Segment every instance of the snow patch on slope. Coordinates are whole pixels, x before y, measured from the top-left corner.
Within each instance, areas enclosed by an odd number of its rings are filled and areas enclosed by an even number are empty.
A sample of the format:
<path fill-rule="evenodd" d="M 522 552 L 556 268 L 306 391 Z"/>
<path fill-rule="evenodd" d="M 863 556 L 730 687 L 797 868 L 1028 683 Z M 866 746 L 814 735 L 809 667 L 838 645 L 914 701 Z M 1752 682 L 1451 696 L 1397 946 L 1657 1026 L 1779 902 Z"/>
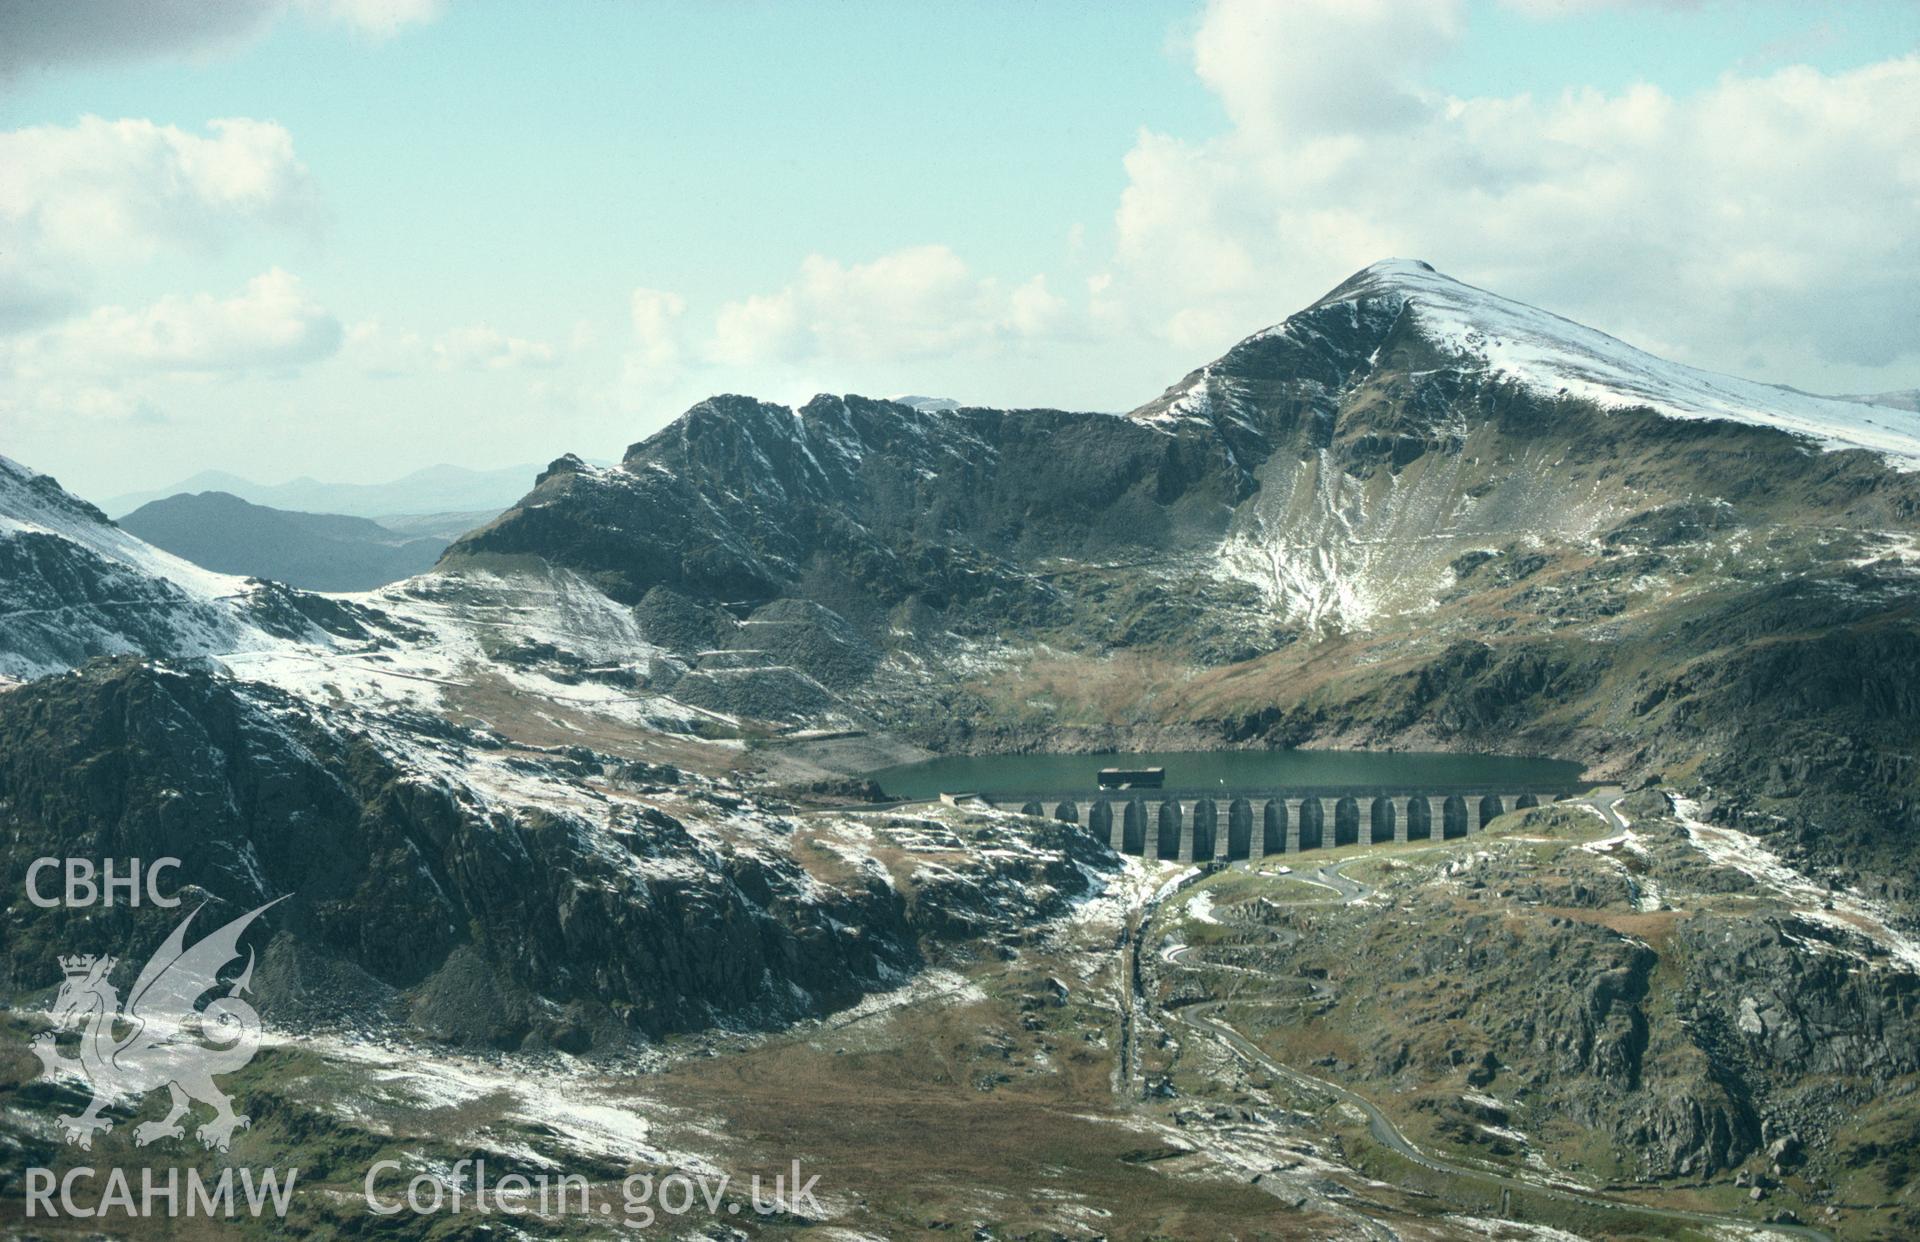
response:
<path fill-rule="evenodd" d="M 1741 872 L 1794 905 L 1796 913 L 1803 919 L 1867 938 L 1887 952 L 1900 969 L 1920 974 L 1920 940 L 1894 927 L 1886 910 L 1854 891 L 1827 890 L 1785 862 L 1748 833 L 1703 822 L 1697 801 L 1675 795 L 1672 800 L 1676 816 L 1694 845 L 1716 863 Z"/>
<path fill-rule="evenodd" d="M 1578 542 L 1589 539 L 1632 511 L 1622 498 L 1596 483 L 1584 494 L 1567 489 L 1550 459 L 1523 460 L 1497 488 L 1486 492 L 1462 455 L 1428 455 L 1399 473 L 1383 472 L 1365 480 L 1346 474 L 1324 449 L 1312 459 L 1277 458 L 1262 468 L 1261 491 L 1244 507 L 1208 569 L 1216 580 L 1254 586 L 1276 617 L 1315 633 L 1364 631 L 1391 614 L 1429 612 L 1456 580 L 1451 562 L 1467 551 L 1510 543 L 1514 531 Z"/>
<path fill-rule="evenodd" d="M 236 653 L 222 661 L 236 676 L 271 684 L 314 702 L 343 701 L 370 708 L 399 703 L 421 710 L 445 711 L 466 691 L 484 681 L 532 704 L 605 717 L 623 724 L 673 733 L 689 732 L 697 720 L 736 723 L 723 713 L 691 707 L 664 694 L 581 678 L 561 681 L 539 667 L 497 658 L 516 648 L 547 646 L 601 667 L 626 669 L 643 683 L 676 663 L 673 656 L 646 640 L 634 615 L 577 574 L 566 570 L 528 571 L 508 576 L 474 568 L 426 574 L 346 599 L 384 613 L 406 637 L 358 652 L 289 645 L 276 650 Z M 549 722 L 564 728 L 564 720 L 548 715 Z"/>
<path fill-rule="evenodd" d="M 889 402 L 908 406 L 922 412 L 947 412 L 962 409 L 961 403 L 953 398 L 905 394 L 886 397 Z"/>
<path fill-rule="evenodd" d="M 52 479 L 0 455 L 0 534 L 39 533 L 60 537 L 81 546 L 103 558 L 126 565 L 146 575 L 167 580 L 194 598 L 204 601 L 246 595 L 250 589 L 246 578 L 213 572 L 157 548 L 111 523 L 98 510 L 58 488 Z"/>

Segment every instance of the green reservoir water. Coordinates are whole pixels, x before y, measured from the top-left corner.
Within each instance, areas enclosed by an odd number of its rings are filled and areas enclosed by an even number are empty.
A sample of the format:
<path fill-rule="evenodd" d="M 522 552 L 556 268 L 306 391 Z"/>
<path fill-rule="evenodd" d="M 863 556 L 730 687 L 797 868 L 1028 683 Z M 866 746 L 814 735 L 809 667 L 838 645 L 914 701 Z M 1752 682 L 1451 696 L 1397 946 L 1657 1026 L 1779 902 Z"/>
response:
<path fill-rule="evenodd" d="M 1429 752 L 1281 751 L 1236 751 L 946 756 L 870 774 L 891 797 L 910 800 L 929 799 L 943 792 L 1013 793 L 1094 791 L 1100 768 L 1165 767 L 1168 789 L 1219 787 L 1246 790 L 1341 786 L 1358 787 L 1560 785 L 1577 783 L 1583 769 L 1579 762 L 1537 758 Z"/>

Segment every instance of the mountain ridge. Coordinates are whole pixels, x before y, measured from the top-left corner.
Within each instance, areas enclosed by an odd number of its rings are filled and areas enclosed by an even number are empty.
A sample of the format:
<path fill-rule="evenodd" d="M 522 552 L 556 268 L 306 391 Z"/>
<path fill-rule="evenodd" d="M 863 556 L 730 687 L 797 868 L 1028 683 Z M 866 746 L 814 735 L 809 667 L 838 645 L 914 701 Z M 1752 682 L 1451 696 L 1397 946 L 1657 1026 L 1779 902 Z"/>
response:
<path fill-rule="evenodd" d="M 500 682 L 546 697 L 591 681 L 588 711 L 685 733 L 859 727 L 940 751 L 1160 743 L 1532 748 L 1623 775 L 1738 745 L 1774 757 L 1800 726 L 1770 719 L 1771 741 L 1706 722 L 1767 667 L 1759 647 L 1802 612 L 1825 618 L 1802 678 L 1812 720 L 1843 709 L 1827 676 L 1845 650 L 1904 649 L 1920 482 L 1871 451 L 1810 452 L 1804 434 L 1763 421 L 1674 416 L 1521 382 L 1468 351 L 1403 291 L 1445 279 L 1402 262 L 1364 271 L 1277 326 L 1252 335 L 1130 415 L 934 407 L 821 395 L 797 410 L 743 396 L 715 396 L 631 447 L 615 468 L 557 458 L 516 506 L 450 545 L 432 572 L 355 600 L 343 615 L 293 608 L 301 640 L 268 636 L 232 668 L 369 702 L 389 694 L 472 705 L 473 693 L 416 689 Z M 1872 766 L 1859 740 L 1897 724 L 1878 715 L 1825 760 L 1825 779 L 1873 770 L 1848 803 L 1865 824 L 1873 796 L 1905 797 L 1906 778 Z M 767 764 L 770 778 L 827 776 L 801 748 Z M 1698 667 L 1675 675 L 1655 657 L 1678 628 Z M 1730 770 L 1757 793 L 1770 787 L 1748 755 Z M 342 661 L 343 641 L 388 653 Z"/>

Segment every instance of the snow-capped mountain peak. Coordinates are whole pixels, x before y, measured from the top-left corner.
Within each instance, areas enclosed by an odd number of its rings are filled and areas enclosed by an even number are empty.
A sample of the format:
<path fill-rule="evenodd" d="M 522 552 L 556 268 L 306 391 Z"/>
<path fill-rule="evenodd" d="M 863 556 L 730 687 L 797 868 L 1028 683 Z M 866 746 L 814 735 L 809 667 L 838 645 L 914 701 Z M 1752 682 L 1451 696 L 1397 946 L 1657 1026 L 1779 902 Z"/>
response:
<path fill-rule="evenodd" d="M 1385 301 L 1408 313 L 1423 337 L 1472 366 L 1545 395 L 1583 399 L 1608 408 L 1646 407 L 1669 417 L 1715 419 L 1772 427 L 1810 438 L 1826 449 L 1864 448 L 1882 453 L 1897 470 L 1920 470 L 1920 414 L 1888 406 L 1865 405 L 1699 369 L 1659 358 L 1596 329 L 1453 279 L 1419 260 L 1387 259 L 1361 270 L 1302 313 L 1345 302 Z M 1268 332 L 1287 332 L 1286 322 Z"/>

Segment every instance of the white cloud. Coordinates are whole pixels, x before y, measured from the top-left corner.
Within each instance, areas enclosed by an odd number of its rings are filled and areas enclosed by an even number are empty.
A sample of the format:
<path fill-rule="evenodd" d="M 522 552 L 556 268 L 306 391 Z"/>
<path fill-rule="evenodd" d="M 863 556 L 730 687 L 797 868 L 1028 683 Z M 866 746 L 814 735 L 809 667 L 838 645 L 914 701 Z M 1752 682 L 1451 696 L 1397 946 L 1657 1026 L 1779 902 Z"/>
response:
<path fill-rule="evenodd" d="M 29 0 L 0 0 L 0 78 L 66 64 L 105 63 L 176 56 L 199 57 L 218 54 L 248 43 L 288 13 L 298 11 L 319 22 L 344 26 L 371 39 L 386 39 L 405 27 L 433 20 L 445 6 L 440 0 L 57 0 L 51 4 Z"/>
<path fill-rule="evenodd" d="M 376 40 L 389 39 L 408 27 L 426 24 L 436 19 L 445 8 L 444 0 L 297 0 L 297 6 L 313 17 L 348 27 L 357 33 Z"/>
<path fill-rule="evenodd" d="M 677 366 L 681 352 L 678 322 L 685 309 L 684 299 L 675 293 L 642 287 L 634 289 L 630 299 L 630 313 L 635 345 L 630 360 L 632 364 L 654 372 Z"/>
<path fill-rule="evenodd" d="M 367 377 L 384 379 L 438 372 L 469 371 L 489 372 L 516 369 L 547 369 L 560 365 L 565 351 L 549 342 L 510 335 L 484 323 L 455 327 L 431 336 L 412 330 L 393 330 L 377 319 L 354 323 L 346 330 L 343 356 L 345 363 Z"/>
<path fill-rule="evenodd" d="M 747 364 L 762 360 L 796 356 L 802 353 L 806 344 L 802 331 L 794 293 L 790 289 L 777 294 L 755 295 L 724 305 L 718 313 L 709 352 L 714 360 L 722 363 Z"/>
<path fill-rule="evenodd" d="M 237 221 L 290 222 L 312 213 L 316 201 L 304 166 L 296 159 L 290 134 L 278 124 L 242 118 L 217 119 L 204 136 L 146 120 L 86 118 L 72 126 L 38 126 L 0 133 L 0 224 L 10 245 L 92 263 L 147 256 L 163 244 L 207 245 Z"/>
<path fill-rule="evenodd" d="M 169 296 L 141 309 L 106 306 L 36 335 L 18 340 L 0 359 L 7 374 L 30 381 L 56 380 L 70 375 L 116 379 L 154 373 L 225 372 L 286 368 L 323 359 L 339 350 L 344 334 L 339 320 L 305 294 L 298 278 L 276 268 L 253 279 L 234 297 L 220 299 L 204 293 L 187 297 Z"/>
<path fill-rule="evenodd" d="M 1062 330 L 1066 323 L 1069 311 L 1066 301 L 1051 291 L 1044 275 L 1036 275 L 1010 292 L 1002 322 L 1014 335 L 1025 338 L 1038 338 L 1052 335 Z"/>
<path fill-rule="evenodd" d="M 559 352 L 549 343 L 506 335 L 484 324 L 451 329 L 437 338 L 432 347 L 432 353 L 441 366 L 448 369 L 497 370 L 525 367 L 543 368 L 556 365 Z"/>
<path fill-rule="evenodd" d="M 610 395 L 615 407 L 625 415 L 657 411 L 662 400 L 689 376 L 682 322 L 686 308 L 685 299 L 675 292 L 636 286 L 629 297 L 630 338 L 620 347 L 618 377 Z"/>
<path fill-rule="evenodd" d="M 961 258 L 945 245 L 925 245 L 891 252 L 869 262 L 848 265 L 820 255 L 808 256 L 794 282 L 774 293 L 753 295 L 720 308 L 708 352 L 716 361 L 735 364 L 827 358 L 842 360 L 891 360 L 923 357 L 1057 332 L 1064 322 L 1066 307 L 1039 275 L 1012 289 L 993 278 L 975 276 Z"/>
<path fill-rule="evenodd" d="M 317 195 L 284 127 L 243 117 L 214 120 L 203 135 L 138 119 L 110 121 L 90 116 L 71 126 L 40 126 L 0 132 L 0 306 L 0 332 L 19 331 L 76 309 L 93 275 L 112 266 L 145 261 L 164 251 L 216 251 L 242 229 L 255 226 L 286 228 L 312 224 L 319 216 Z"/>
<path fill-rule="evenodd" d="M 1321 132 L 1355 132 L 1414 116 L 1424 105 L 1417 72 L 1446 49 L 1462 26 L 1460 0 L 1293 0 L 1286 4 L 1236 2 L 1211 4 L 1193 40 L 1194 65 L 1202 81 L 1219 96 L 1237 128 L 1267 138 L 1282 132 L 1298 137 Z"/>
<path fill-rule="evenodd" d="M 1920 278 L 1920 55 L 1829 75 L 1802 66 L 1759 77 L 1732 75 L 1685 97 L 1642 84 L 1623 91 L 1570 90 L 1556 97 L 1445 98 L 1422 81 L 1426 66 L 1462 34 L 1459 6 L 1445 2 L 1269 5 L 1252 0 L 1214 0 L 1193 42 L 1196 68 L 1234 120 L 1228 133 L 1197 143 L 1144 131 L 1126 158 L 1128 184 L 1116 215 L 1117 252 L 1095 312 L 1186 347 L 1215 348 L 1286 313 L 1365 263 L 1395 254 L 1428 259 L 1446 272 L 1544 305 L 1701 364 L 1778 379 L 1865 371 L 1917 356 L 1912 292 Z"/>

